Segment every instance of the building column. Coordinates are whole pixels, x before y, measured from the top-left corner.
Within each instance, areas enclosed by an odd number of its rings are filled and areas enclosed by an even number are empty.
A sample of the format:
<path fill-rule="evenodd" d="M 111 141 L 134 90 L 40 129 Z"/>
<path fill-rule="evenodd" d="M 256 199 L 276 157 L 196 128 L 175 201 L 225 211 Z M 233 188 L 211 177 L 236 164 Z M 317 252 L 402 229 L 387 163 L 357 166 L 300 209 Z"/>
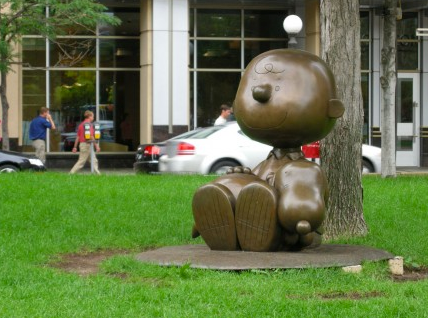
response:
<path fill-rule="evenodd" d="M 306 0 L 305 19 L 305 27 L 306 35 L 305 39 L 306 39 L 305 47 L 306 51 L 314 54 L 320 56 L 321 51 L 320 42 L 321 37 L 320 24 L 320 4 L 319 0 Z"/>
<path fill-rule="evenodd" d="M 189 124 L 189 72 L 188 68 L 189 62 L 188 9 L 188 0 L 152 0 L 152 106 L 153 130 L 152 141 L 159 141 L 164 140 L 188 130 Z"/>
<path fill-rule="evenodd" d="M 152 53 L 153 49 L 152 47 L 153 39 L 153 21 L 152 17 L 153 13 L 152 4 L 153 6 L 152 0 L 141 0 L 140 13 L 140 91 L 140 143 L 148 143 L 152 141 L 153 111 L 153 57 Z"/>

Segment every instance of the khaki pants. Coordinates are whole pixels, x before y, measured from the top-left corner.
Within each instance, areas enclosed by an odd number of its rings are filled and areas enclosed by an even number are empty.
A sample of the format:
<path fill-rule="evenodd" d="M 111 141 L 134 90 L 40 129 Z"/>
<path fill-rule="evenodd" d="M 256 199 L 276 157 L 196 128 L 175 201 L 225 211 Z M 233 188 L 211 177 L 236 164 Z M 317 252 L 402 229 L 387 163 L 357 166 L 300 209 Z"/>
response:
<path fill-rule="evenodd" d="M 93 147 L 94 146 L 90 143 L 80 143 L 79 146 L 80 149 L 79 156 L 78 160 L 69 173 L 73 174 L 83 168 L 86 162 L 91 160 L 91 147 Z M 98 168 L 98 162 L 94 152 L 94 160 L 93 165 L 94 171 L 95 173 L 100 174 L 100 172 Z"/>
<path fill-rule="evenodd" d="M 45 155 L 46 144 L 44 140 L 40 139 L 37 139 L 32 141 L 32 145 L 35 150 L 35 154 L 37 158 L 39 158 L 45 165 L 46 161 L 46 153 Z"/>

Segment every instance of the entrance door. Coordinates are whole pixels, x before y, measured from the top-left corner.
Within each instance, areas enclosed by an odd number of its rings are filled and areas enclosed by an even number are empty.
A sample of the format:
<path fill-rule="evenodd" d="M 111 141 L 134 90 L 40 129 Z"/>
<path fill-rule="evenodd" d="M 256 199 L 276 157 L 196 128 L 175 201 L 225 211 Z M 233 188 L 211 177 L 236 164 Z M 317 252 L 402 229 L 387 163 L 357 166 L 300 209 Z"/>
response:
<path fill-rule="evenodd" d="M 396 105 L 396 120 L 397 126 L 396 132 L 397 136 L 396 153 L 396 166 L 419 166 L 419 141 L 420 119 L 419 96 L 419 74 L 401 74 L 399 73 L 397 77 L 397 89 L 396 94 L 397 98 Z"/>

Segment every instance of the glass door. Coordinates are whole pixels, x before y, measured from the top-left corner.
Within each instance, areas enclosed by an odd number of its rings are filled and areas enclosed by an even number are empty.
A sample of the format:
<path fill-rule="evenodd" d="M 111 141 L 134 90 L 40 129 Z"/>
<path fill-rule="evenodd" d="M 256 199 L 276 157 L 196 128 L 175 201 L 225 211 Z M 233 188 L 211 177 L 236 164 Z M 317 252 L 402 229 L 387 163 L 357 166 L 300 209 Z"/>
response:
<path fill-rule="evenodd" d="M 419 74 L 415 73 L 411 74 L 403 74 L 399 73 L 397 77 L 396 106 L 396 166 L 419 166 L 419 140 L 420 120 L 419 97 Z"/>

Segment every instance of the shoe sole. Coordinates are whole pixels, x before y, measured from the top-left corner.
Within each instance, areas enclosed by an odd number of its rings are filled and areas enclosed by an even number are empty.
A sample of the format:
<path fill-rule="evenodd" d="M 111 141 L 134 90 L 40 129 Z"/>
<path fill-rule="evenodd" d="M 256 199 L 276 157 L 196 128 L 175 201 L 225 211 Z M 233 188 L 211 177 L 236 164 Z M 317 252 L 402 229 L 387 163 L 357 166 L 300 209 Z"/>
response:
<path fill-rule="evenodd" d="M 213 250 L 235 250 L 239 249 L 235 226 L 234 213 L 233 211 L 235 200 L 230 190 L 220 184 L 208 184 L 198 189 L 193 198 L 192 207 L 196 227 L 201 236 L 209 247 Z"/>
<path fill-rule="evenodd" d="M 280 232 L 277 215 L 277 198 L 276 191 L 267 185 L 260 183 L 253 183 L 244 187 L 238 196 L 235 213 L 236 228 L 238 240 L 242 250 L 248 251 L 263 252 L 275 250 L 279 244 L 279 236 Z"/>

